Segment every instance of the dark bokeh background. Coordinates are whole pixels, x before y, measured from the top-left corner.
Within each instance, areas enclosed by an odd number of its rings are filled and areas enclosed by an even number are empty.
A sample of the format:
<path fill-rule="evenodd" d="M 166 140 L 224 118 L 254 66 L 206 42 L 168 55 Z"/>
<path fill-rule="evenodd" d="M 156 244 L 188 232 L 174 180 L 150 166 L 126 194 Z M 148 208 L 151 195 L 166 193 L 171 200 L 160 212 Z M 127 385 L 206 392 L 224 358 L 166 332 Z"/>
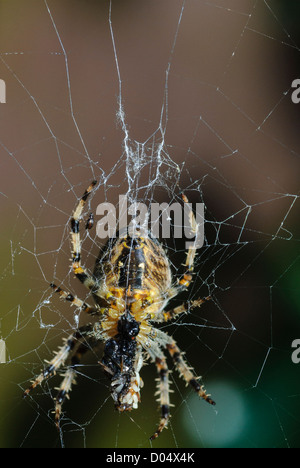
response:
<path fill-rule="evenodd" d="M 169 164 L 161 169 L 171 191 L 186 189 L 192 202 L 204 201 L 207 208 L 207 246 L 199 255 L 191 297 L 212 293 L 213 301 L 166 329 L 177 341 L 217 402 L 216 410 L 198 401 L 173 372 L 172 417 L 169 429 L 152 445 L 156 447 L 300 447 L 300 367 L 291 362 L 291 342 L 300 336 L 299 303 L 299 107 L 291 102 L 291 82 L 299 77 L 299 2 L 242 0 L 186 1 L 179 24 L 183 1 L 168 0 L 113 0 L 111 16 L 121 81 L 123 102 L 131 142 L 159 141 L 158 125 L 166 119 L 165 150 L 179 166 L 183 166 L 177 190 Z M 103 182 L 92 200 L 92 208 L 105 199 L 115 204 L 127 185 L 122 153 L 124 135 L 116 117 L 120 87 L 110 29 L 108 1 L 42 0 L 0 0 L 0 77 L 7 85 L 7 103 L 0 105 L 0 199 L 1 219 L 0 332 L 7 345 L 8 363 L 0 365 L 0 447 L 150 447 L 149 437 L 157 424 L 159 414 L 155 400 L 155 369 L 148 365 L 143 371 L 142 403 L 135 413 L 119 415 L 114 411 L 106 381 L 97 363 L 100 355 L 85 359 L 70 401 L 65 405 L 66 417 L 60 439 L 54 425 L 52 396 L 59 381 L 56 377 L 25 401 L 20 398 L 29 381 L 74 325 L 73 310 L 52 295 L 47 286 L 53 279 L 84 299 L 86 292 L 70 275 L 68 219 L 78 197 L 94 177 Z M 89 238 L 84 249 L 87 267 L 92 267 L 98 249 Z M 170 201 L 170 191 L 162 189 L 154 193 L 157 201 Z M 149 163 L 140 174 L 139 186 L 149 182 Z M 168 104 L 161 120 L 164 98 Z M 169 69 L 167 91 L 165 95 L 166 73 Z"/>

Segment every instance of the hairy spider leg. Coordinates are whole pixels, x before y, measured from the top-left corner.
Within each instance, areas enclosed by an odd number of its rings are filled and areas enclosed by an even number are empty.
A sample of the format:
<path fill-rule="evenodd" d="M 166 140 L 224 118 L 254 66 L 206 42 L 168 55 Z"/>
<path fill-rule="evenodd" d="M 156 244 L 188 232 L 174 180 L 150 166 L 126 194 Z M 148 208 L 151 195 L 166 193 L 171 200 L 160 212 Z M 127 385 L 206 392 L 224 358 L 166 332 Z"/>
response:
<path fill-rule="evenodd" d="M 182 376 L 186 383 L 190 385 L 193 389 L 199 396 L 210 404 L 214 406 L 216 403 L 211 399 L 209 394 L 206 393 L 204 386 L 199 384 L 200 377 L 196 377 L 191 368 L 187 364 L 183 357 L 183 353 L 179 349 L 174 340 L 170 340 L 172 341 L 166 346 L 172 358 L 176 368 L 180 375 Z"/>
<path fill-rule="evenodd" d="M 202 377 L 197 377 L 194 373 L 192 368 L 188 366 L 183 356 L 184 354 L 179 348 L 176 343 L 174 339 L 161 330 L 155 329 L 156 334 L 161 346 L 167 349 L 175 365 L 176 370 L 178 371 L 181 377 L 185 380 L 186 384 L 190 385 L 193 389 L 199 396 L 210 404 L 215 406 L 215 403 L 206 392 L 203 385 L 200 385 L 199 381 Z"/>
<path fill-rule="evenodd" d="M 186 253 L 186 259 L 183 265 L 184 270 L 182 274 L 178 280 L 178 284 L 170 289 L 167 293 L 167 298 L 170 299 L 176 296 L 189 287 L 192 280 L 193 269 L 194 267 L 194 262 L 196 254 L 196 249 L 198 238 L 199 228 L 199 224 L 197 224 L 193 211 L 190 208 L 189 213 L 189 223 L 191 231 L 194 233 L 195 238 L 194 242 L 188 249 Z M 183 203 L 188 204 L 188 200 L 186 196 L 182 194 Z"/>
<path fill-rule="evenodd" d="M 71 224 L 71 230 L 72 252 L 72 265 L 73 271 L 75 275 L 88 289 L 94 289 L 98 286 L 95 280 L 87 271 L 81 264 L 81 242 L 79 226 L 81 217 L 88 197 L 97 183 L 97 181 L 93 181 L 84 193 L 79 202 L 73 213 L 70 224 Z"/>
<path fill-rule="evenodd" d="M 165 357 L 158 343 L 150 338 L 141 344 L 149 356 L 151 360 L 155 362 L 156 368 L 158 373 L 157 386 L 157 391 L 154 396 L 158 396 L 158 401 L 160 405 L 161 416 L 159 424 L 156 431 L 154 433 L 150 438 L 150 440 L 156 439 L 165 427 L 166 429 L 170 416 L 170 407 L 171 407 L 169 394 L 173 391 L 170 390 L 169 371 Z M 154 333 L 152 332 L 151 333 L 155 339 Z M 153 327 L 152 331 L 156 331 Z"/>
<path fill-rule="evenodd" d="M 193 309 L 199 307 L 205 302 L 211 299 L 210 295 L 208 297 L 191 301 L 187 301 L 176 307 L 167 311 L 163 310 L 153 317 L 153 319 L 151 316 L 151 321 L 154 322 L 166 322 L 174 319 L 178 316 L 184 313 L 187 313 Z"/>
<path fill-rule="evenodd" d="M 55 411 L 54 409 L 55 416 L 55 420 L 56 426 L 59 431 L 60 427 L 60 423 L 62 410 L 62 406 L 66 398 L 69 399 L 70 397 L 70 393 L 72 389 L 72 385 L 76 384 L 76 372 L 74 366 L 67 368 L 63 376 L 64 378 L 61 383 L 60 387 L 55 387 L 55 390 L 59 390 L 55 399 Z"/>
<path fill-rule="evenodd" d="M 169 395 L 171 391 L 169 387 L 169 370 L 166 361 L 165 357 L 161 358 L 156 356 L 155 362 L 157 370 L 159 377 L 157 380 L 158 384 L 158 389 L 155 395 L 159 396 L 160 407 L 161 409 L 161 417 L 160 422 L 154 434 L 150 437 L 150 441 L 156 439 L 165 427 L 166 429 L 170 416 L 170 406 Z"/>
<path fill-rule="evenodd" d="M 92 182 L 84 193 L 73 213 L 70 224 L 71 224 L 72 259 L 72 267 L 75 275 L 83 285 L 92 291 L 94 295 L 103 300 L 106 306 L 119 300 L 103 285 L 100 291 L 97 280 L 91 275 L 88 272 L 81 264 L 81 242 L 79 225 L 82 214 L 86 204 L 86 202 L 97 182 L 96 180 Z M 93 227 L 93 217 L 90 213 L 86 226 L 87 231 Z"/>
<path fill-rule="evenodd" d="M 100 309 L 96 307 L 93 307 L 89 305 L 80 299 L 76 296 L 73 296 L 72 294 L 65 291 L 61 288 L 52 283 L 51 282 L 50 286 L 54 291 L 54 292 L 59 294 L 60 298 L 65 300 L 66 301 L 71 303 L 71 305 L 74 305 L 88 314 L 93 315 L 99 315 L 99 311 Z"/>
<path fill-rule="evenodd" d="M 30 391 L 47 379 L 56 373 L 56 371 L 64 365 L 69 355 L 73 351 L 74 347 L 78 340 L 84 337 L 91 332 L 93 328 L 93 324 L 88 324 L 81 327 L 74 333 L 64 340 L 65 344 L 59 348 L 55 355 L 50 362 L 45 361 L 49 364 L 36 378 L 28 389 L 26 389 L 23 395 L 25 398 L 29 393 Z"/>
<path fill-rule="evenodd" d="M 76 368 L 80 363 L 82 356 L 87 352 L 92 349 L 96 346 L 96 339 L 88 339 L 84 342 L 80 343 L 80 344 L 71 359 L 71 364 L 66 370 L 63 376 L 64 377 L 59 387 L 54 388 L 59 391 L 58 392 L 55 399 L 55 420 L 57 428 L 59 429 L 62 410 L 62 406 L 65 400 L 70 398 L 69 395 L 72 389 L 72 385 L 76 384 Z"/>

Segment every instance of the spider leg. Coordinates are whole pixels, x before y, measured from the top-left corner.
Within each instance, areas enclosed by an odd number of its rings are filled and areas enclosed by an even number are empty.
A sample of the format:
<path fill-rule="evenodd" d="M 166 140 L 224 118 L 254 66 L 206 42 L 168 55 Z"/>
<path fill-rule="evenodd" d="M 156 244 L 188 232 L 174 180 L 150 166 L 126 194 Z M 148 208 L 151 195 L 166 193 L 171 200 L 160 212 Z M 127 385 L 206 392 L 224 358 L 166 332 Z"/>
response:
<path fill-rule="evenodd" d="M 179 373 L 183 378 L 193 389 L 199 396 L 201 398 L 208 402 L 209 404 L 214 405 L 216 404 L 210 397 L 206 392 L 203 385 L 200 385 L 199 380 L 201 378 L 194 376 L 196 375 L 192 372 L 193 370 L 187 364 L 183 357 L 182 353 L 174 341 L 166 346 L 170 354 Z"/>
<path fill-rule="evenodd" d="M 199 384 L 200 377 L 198 377 L 194 374 L 193 369 L 189 367 L 185 360 L 181 351 L 177 345 L 174 339 L 162 331 L 160 330 L 156 330 L 157 337 L 162 344 L 168 351 L 174 363 L 176 368 L 180 375 L 185 380 L 186 384 L 190 385 L 193 389 L 199 396 L 210 404 L 215 406 L 215 403 L 206 392 L 203 385 Z"/>
<path fill-rule="evenodd" d="M 102 284 L 101 290 L 95 278 L 81 265 L 81 242 L 79 226 L 81 217 L 88 198 L 93 189 L 97 183 L 97 181 L 93 181 L 84 193 L 73 213 L 71 220 L 71 231 L 72 253 L 72 267 L 75 275 L 84 286 L 92 291 L 97 296 L 104 301 L 104 307 L 116 301 L 118 302 L 117 298 Z M 93 217 L 90 215 L 86 225 L 86 229 L 90 229 L 93 224 Z"/>
<path fill-rule="evenodd" d="M 50 285 L 53 290 L 60 295 L 61 298 L 73 304 L 78 308 L 82 310 L 91 315 L 99 315 L 99 309 L 96 307 L 89 306 L 88 304 L 84 302 L 76 296 L 74 296 L 52 283 Z"/>
<path fill-rule="evenodd" d="M 170 406 L 169 395 L 170 391 L 169 386 L 169 377 L 168 379 L 169 372 L 167 364 L 165 358 L 156 357 L 155 362 L 159 378 L 157 379 L 158 383 L 158 389 L 156 395 L 158 395 L 160 404 L 161 412 L 161 417 L 160 422 L 154 434 L 150 437 L 150 441 L 156 439 L 165 427 L 166 429 L 170 416 Z"/>
<path fill-rule="evenodd" d="M 55 399 L 55 420 L 57 428 L 59 429 L 62 410 L 62 406 L 66 398 L 69 399 L 70 397 L 70 393 L 72 389 L 72 385 L 76 384 L 76 367 L 80 362 L 82 356 L 96 345 L 96 341 L 90 341 L 84 342 L 81 343 L 74 354 L 71 359 L 71 365 L 68 367 L 63 376 L 64 378 L 61 383 L 60 387 L 55 388 L 58 392 Z"/>
<path fill-rule="evenodd" d="M 159 376 L 157 380 L 158 384 L 157 387 L 157 391 L 155 395 L 159 396 L 158 400 L 160 404 L 161 416 L 159 424 L 156 431 L 154 433 L 150 438 L 151 441 L 158 437 L 164 428 L 166 428 L 170 417 L 170 402 L 169 395 L 171 391 L 169 387 L 169 372 L 165 357 L 158 344 L 151 340 L 147 340 L 147 342 L 143 344 L 144 349 L 145 349 L 150 357 L 155 363 L 157 370 Z"/>
<path fill-rule="evenodd" d="M 96 288 L 97 285 L 94 279 L 81 264 L 81 242 L 79 228 L 79 222 L 81 217 L 88 197 L 92 191 L 97 182 L 93 181 L 84 193 L 79 202 L 73 213 L 71 220 L 71 230 L 72 252 L 72 265 L 73 271 L 76 277 L 89 289 Z M 86 227 L 89 228 L 89 226 Z"/>
<path fill-rule="evenodd" d="M 153 318 L 151 318 L 151 321 L 156 322 L 165 322 L 171 320 L 172 320 L 181 314 L 186 313 L 197 307 L 199 307 L 205 302 L 211 299 L 210 297 L 207 297 L 203 299 L 199 299 L 192 301 L 187 301 L 176 307 L 167 311 L 162 310 Z"/>
<path fill-rule="evenodd" d="M 60 422 L 62 410 L 62 406 L 66 398 L 68 399 L 70 398 L 69 394 L 71 391 L 73 384 L 76 384 L 76 372 L 74 367 L 69 367 L 65 372 L 63 380 L 59 388 L 55 388 L 58 392 L 55 401 L 55 421 L 57 429 L 61 428 L 60 427 Z"/>
<path fill-rule="evenodd" d="M 89 324 L 79 328 L 75 333 L 74 333 L 64 340 L 65 344 L 61 346 L 53 358 L 49 363 L 48 361 L 48 366 L 40 373 L 32 383 L 30 387 L 25 390 L 23 396 L 26 397 L 30 391 L 40 384 L 46 379 L 50 377 L 55 374 L 58 369 L 63 366 L 70 353 L 73 349 L 77 341 L 91 332 L 93 328 L 93 324 Z"/>
<path fill-rule="evenodd" d="M 194 243 L 188 247 L 186 254 L 186 259 L 183 265 L 184 270 L 179 279 L 178 280 L 178 284 L 167 291 L 167 298 L 170 299 L 176 296 L 183 291 L 189 287 L 192 280 L 192 277 L 197 246 L 199 231 L 199 224 L 197 224 L 193 211 L 189 207 L 189 222 L 190 228 L 195 237 Z M 182 198 L 187 207 L 188 205 L 188 200 L 186 196 L 182 193 Z"/>

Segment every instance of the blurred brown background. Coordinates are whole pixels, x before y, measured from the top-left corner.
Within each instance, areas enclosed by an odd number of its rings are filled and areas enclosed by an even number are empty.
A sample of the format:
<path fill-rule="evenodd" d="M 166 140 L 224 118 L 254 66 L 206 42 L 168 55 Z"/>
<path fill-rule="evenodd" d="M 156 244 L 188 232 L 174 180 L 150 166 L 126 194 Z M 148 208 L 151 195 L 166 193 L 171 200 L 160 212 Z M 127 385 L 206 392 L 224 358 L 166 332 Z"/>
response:
<path fill-rule="evenodd" d="M 0 78 L 6 81 L 7 104 L 0 104 L 0 126 L 1 292 L 0 333 L 6 342 L 8 362 L 0 365 L 0 447 L 150 447 L 149 439 L 159 419 L 155 397 L 155 369 L 148 365 L 143 371 L 144 386 L 140 408 L 128 416 L 115 413 L 107 384 L 94 356 L 84 362 L 70 401 L 65 404 L 66 417 L 61 439 L 53 423 L 51 396 L 58 381 L 55 377 L 24 402 L 21 391 L 75 325 L 73 310 L 53 296 L 47 285 L 53 280 L 84 299 L 87 293 L 71 276 L 68 221 L 77 199 L 94 177 L 100 181 L 99 189 L 91 201 L 91 210 L 104 200 L 115 203 L 127 187 L 124 134 L 116 116 L 120 86 L 131 147 L 141 151 L 126 168 L 132 170 L 134 195 L 170 202 L 185 188 L 192 202 L 204 201 L 207 208 L 207 243 L 197 260 L 197 269 L 191 297 L 212 293 L 213 301 L 165 330 L 173 335 L 217 402 L 217 412 L 198 401 L 174 373 L 172 402 L 176 404 L 169 429 L 154 444 L 158 447 L 295 447 L 300 445 L 300 400 L 299 367 L 291 362 L 291 342 L 300 336 L 299 300 L 299 109 L 291 100 L 291 82 L 299 77 L 299 2 L 240 0 L 185 0 L 112 0 L 111 19 L 116 49 L 115 53 L 109 24 L 109 1 L 47 0 L 0 0 Z M 160 124 L 165 134 L 160 181 L 151 188 L 157 163 L 155 147 L 161 140 Z M 98 253 L 96 243 L 88 237 L 82 253 L 90 269 Z M 137 163 L 143 165 L 137 178 L 134 169 Z M 172 250 L 172 261 L 177 265 L 176 249 Z M 172 160 L 181 168 L 177 173 Z"/>

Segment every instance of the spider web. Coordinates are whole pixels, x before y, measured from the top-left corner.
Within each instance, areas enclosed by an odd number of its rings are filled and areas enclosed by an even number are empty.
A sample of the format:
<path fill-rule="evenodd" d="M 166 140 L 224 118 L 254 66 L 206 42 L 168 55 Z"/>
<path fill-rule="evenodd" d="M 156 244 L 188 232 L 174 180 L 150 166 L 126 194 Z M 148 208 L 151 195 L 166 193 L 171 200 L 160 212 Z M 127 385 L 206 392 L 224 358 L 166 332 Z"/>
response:
<path fill-rule="evenodd" d="M 252 0 L 176 0 L 79 2 L 54 0 L 0 1 L 0 77 L 6 84 L 6 104 L 0 104 L 1 230 L 1 307 L 0 336 L 5 344 L 6 363 L 0 364 L 1 447 L 299 447 L 300 391 L 297 365 L 291 361 L 291 343 L 300 336 L 299 303 L 299 107 L 292 102 L 292 82 L 299 77 L 299 35 L 297 29 L 298 1 Z M 168 427 L 154 443 L 148 441 L 160 418 L 155 395 L 155 366 L 147 364 L 141 372 L 145 384 L 139 409 L 122 415 L 114 411 L 107 380 L 100 369 L 101 347 L 84 358 L 77 370 L 78 376 L 70 401 L 66 401 L 60 434 L 53 421 L 53 400 L 61 378 L 57 375 L 39 387 L 24 401 L 21 393 L 74 328 L 89 321 L 82 313 L 59 300 L 48 287 L 52 281 L 91 303 L 86 290 L 72 275 L 70 261 L 69 218 L 80 196 L 94 178 L 99 182 L 85 211 L 85 220 L 104 200 L 118 206 L 119 195 L 126 194 L 131 201 L 170 203 L 179 201 L 182 190 L 193 203 L 205 203 L 205 243 L 196 255 L 194 280 L 188 292 L 175 299 L 173 305 L 211 295 L 211 301 L 161 327 L 174 338 L 218 405 L 214 409 L 197 398 L 173 369 L 171 376 L 172 417 Z M 82 225 L 83 263 L 91 271 L 103 241 Z M 175 280 L 185 256 L 184 239 L 166 240 Z"/>

